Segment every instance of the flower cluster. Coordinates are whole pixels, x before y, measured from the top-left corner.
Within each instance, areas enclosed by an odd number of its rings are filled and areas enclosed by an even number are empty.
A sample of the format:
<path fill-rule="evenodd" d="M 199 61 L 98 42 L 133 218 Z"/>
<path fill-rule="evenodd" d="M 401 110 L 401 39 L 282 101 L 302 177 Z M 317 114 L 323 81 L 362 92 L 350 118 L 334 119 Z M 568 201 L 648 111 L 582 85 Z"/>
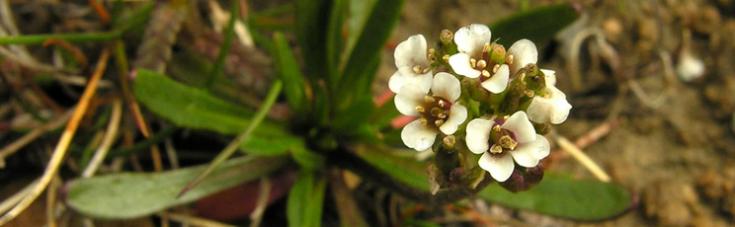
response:
<path fill-rule="evenodd" d="M 537 68 L 538 53 L 535 44 L 527 39 L 519 40 L 507 49 L 491 39 L 491 31 L 486 25 L 472 24 L 453 33 L 447 30 L 443 31 L 436 47 L 429 47 L 423 35 L 411 36 L 396 47 L 394 54 L 397 70 L 390 78 L 389 87 L 395 94 L 395 105 L 400 113 L 417 118 L 403 127 L 401 138 L 405 145 L 418 151 L 433 149 L 460 155 L 476 161 L 472 165 L 458 166 L 465 169 L 479 168 L 487 172 L 498 182 L 508 181 L 515 172 L 536 168 L 540 161 L 549 154 L 550 144 L 543 135 L 551 124 L 559 124 L 565 121 L 571 108 L 564 93 L 555 87 L 556 79 L 555 71 Z"/>

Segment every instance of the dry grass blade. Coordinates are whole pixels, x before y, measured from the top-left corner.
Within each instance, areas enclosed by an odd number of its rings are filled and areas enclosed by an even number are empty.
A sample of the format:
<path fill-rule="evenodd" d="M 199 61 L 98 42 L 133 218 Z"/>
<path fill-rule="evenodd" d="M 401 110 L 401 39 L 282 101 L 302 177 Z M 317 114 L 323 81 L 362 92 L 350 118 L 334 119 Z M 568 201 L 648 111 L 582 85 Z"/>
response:
<path fill-rule="evenodd" d="M 567 152 L 578 161 L 594 175 L 598 179 L 604 182 L 610 182 L 610 176 L 596 163 L 580 149 L 575 145 L 571 142 L 562 136 L 557 136 L 556 140 L 558 144 L 563 150 Z"/>
<path fill-rule="evenodd" d="M 16 217 L 32 204 L 45 189 L 56 174 L 65 156 L 69 146 L 83 117 L 85 114 L 92 98 L 96 92 L 97 85 L 106 68 L 109 57 L 109 51 L 103 50 L 94 72 L 77 106 L 62 135 L 42 176 L 38 182 L 26 196 L 14 207 L 0 218 L 0 226 L 5 225 Z"/>
<path fill-rule="evenodd" d="M 29 184 L 24 188 L 20 191 L 0 203 L 0 213 L 4 213 L 10 209 L 15 205 L 23 198 L 34 188 L 38 181 L 39 180 L 36 180 Z"/>
<path fill-rule="evenodd" d="M 40 127 L 36 128 L 22 137 L 10 144 L 4 147 L 0 152 L 0 169 L 4 168 L 4 162 L 5 158 L 10 156 L 42 135 L 48 131 L 59 127 L 68 120 L 71 115 L 72 111 L 68 111 L 68 112 L 61 116 L 53 120 Z"/>
<path fill-rule="evenodd" d="M 270 192 L 272 186 L 269 179 L 266 177 L 262 177 L 260 180 L 258 195 L 255 208 L 251 214 L 250 217 L 251 220 L 250 227 L 259 227 L 268 204 L 268 200 L 270 196 Z"/>
<path fill-rule="evenodd" d="M 114 99 L 112 107 L 112 116 L 109 123 L 102 142 L 98 149 L 96 151 L 94 155 L 89 164 L 82 174 L 82 177 L 89 177 L 93 176 L 96 172 L 100 165 L 107 155 L 117 136 L 118 130 L 120 124 L 122 112 L 122 105 L 120 99 Z"/>

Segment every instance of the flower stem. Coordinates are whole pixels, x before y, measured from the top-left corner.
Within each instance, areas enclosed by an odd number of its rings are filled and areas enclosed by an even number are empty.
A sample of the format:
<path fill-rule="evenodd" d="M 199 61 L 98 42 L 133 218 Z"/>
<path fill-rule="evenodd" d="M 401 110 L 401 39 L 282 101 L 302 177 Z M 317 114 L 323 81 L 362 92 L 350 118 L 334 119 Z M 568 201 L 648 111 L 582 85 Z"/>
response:
<path fill-rule="evenodd" d="M 0 45 L 21 44 L 19 45 L 36 44 L 41 44 L 47 40 L 51 39 L 55 39 L 70 42 L 93 42 L 106 41 L 114 39 L 118 37 L 122 34 L 121 30 L 112 30 L 114 31 L 104 32 L 80 33 L 54 34 L 39 34 L 33 35 L 11 36 L 0 37 Z"/>

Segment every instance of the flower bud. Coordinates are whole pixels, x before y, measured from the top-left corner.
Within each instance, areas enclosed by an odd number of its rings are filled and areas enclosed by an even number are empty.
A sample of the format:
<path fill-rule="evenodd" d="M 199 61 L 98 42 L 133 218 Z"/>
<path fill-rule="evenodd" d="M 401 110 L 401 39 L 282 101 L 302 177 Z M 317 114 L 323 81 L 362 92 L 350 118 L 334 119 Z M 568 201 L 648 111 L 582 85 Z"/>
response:
<path fill-rule="evenodd" d="M 440 34 L 440 38 L 439 36 L 440 42 L 444 45 L 449 45 L 453 44 L 453 39 L 454 35 L 451 31 L 447 29 L 443 29 Z"/>
<path fill-rule="evenodd" d="M 504 182 L 500 182 L 500 185 L 504 188 L 512 192 L 516 192 L 528 190 L 533 186 L 539 183 L 543 178 L 544 171 L 542 167 L 539 165 L 532 168 L 515 168 L 512 174 L 509 179 Z"/>

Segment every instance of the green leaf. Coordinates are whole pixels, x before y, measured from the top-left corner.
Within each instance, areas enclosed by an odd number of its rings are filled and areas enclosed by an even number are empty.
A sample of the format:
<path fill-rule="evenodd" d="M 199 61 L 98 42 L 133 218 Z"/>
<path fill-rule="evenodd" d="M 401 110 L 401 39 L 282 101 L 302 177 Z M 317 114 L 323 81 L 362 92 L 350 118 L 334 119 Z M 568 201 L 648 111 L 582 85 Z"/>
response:
<path fill-rule="evenodd" d="M 631 197 L 628 191 L 617 185 L 593 180 L 577 180 L 552 174 L 546 174 L 541 182 L 528 191 L 513 193 L 506 190 L 497 184 L 492 184 L 479 193 L 480 197 L 494 203 L 498 203 L 511 208 L 526 209 L 554 216 L 579 220 L 600 220 L 620 214 L 631 206 Z M 358 153 L 362 158 L 391 176 L 397 180 L 415 188 L 425 190 L 429 188 L 425 165 L 409 157 L 402 157 L 393 152 L 385 151 L 385 149 L 358 149 Z"/>
<path fill-rule="evenodd" d="M 254 113 L 250 110 L 234 105 L 210 95 L 206 91 L 199 89 L 186 86 L 167 77 L 149 70 L 139 69 L 134 84 L 134 93 L 138 100 L 153 112 L 166 118 L 177 125 L 189 128 L 210 130 L 225 134 L 236 134 L 243 130 L 249 123 L 248 119 L 252 117 Z"/>
<path fill-rule="evenodd" d="M 347 32 L 346 44 L 345 48 L 344 53 L 341 60 L 340 67 L 343 69 L 346 62 L 351 55 L 355 45 L 358 39 L 364 31 L 364 27 L 374 7 L 377 0 L 349 0 L 349 14 L 346 20 Z"/>
<path fill-rule="evenodd" d="M 321 226 L 321 221 L 322 211 L 326 186 L 326 180 L 323 176 L 308 170 L 301 171 L 297 180 L 291 189 L 287 203 L 287 217 L 289 226 L 296 227 L 314 227 Z"/>
<path fill-rule="evenodd" d="M 622 213 L 631 207 L 631 197 L 630 193 L 618 185 L 592 180 L 577 180 L 548 173 L 539 184 L 527 191 L 516 193 L 509 192 L 495 183 L 479 193 L 481 198 L 513 208 L 533 210 L 545 214 L 572 219 L 589 221 L 606 219 Z"/>
<path fill-rule="evenodd" d="M 191 202 L 220 191 L 260 177 L 270 173 L 285 164 L 287 160 L 282 157 L 258 157 L 251 156 L 230 160 L 226 162 L 198 186 L 180 198 L 175 198 L 179 192 L 186 184 L 203 170 L 205 166 L 192 167 L 158 173 L 123 173 L 73 180 L 67 187 L 68 191 L 67 204 L 75 210 L 87 216 L 106 219 L 129 219 L 149 215 L 171 207 Z"/>
<path fill-rule="evenodd" d="M 326 52 L 327 56 L 326 63 L 328 75 L 327 80 L 328 81 L 330 90 L 336 90 L 338 85 L 340 76 L 339 73 L 340 62 L 343 46 L 343 24 L 348 4 L 348 0 L 333 0 L 332 3 L 326 37 Z"/>
<path fill-rule="evenodd" d="M 551 40 L 556 33 L 577 19 L 578 15 L 572 6 L 568 4 L 558 4 L 554 5 L 540 7 L 526 11 L 521 12 L 496 22 L 490 26 L 494 36 L 500 38 L 498 42 L 507 47 L 516 41 L 524 38 L 529 39 L 538 45 L 542 45 Z"/>
<path fill-rule="evenodd" d="M 364 80 L 359 77 L 374 76 L 365 73 L 374 63 L 379 56 L 389 36 L 399 17 L 403 2 L 402 0 L 378 0 L 373 6 L 369 16 L 361 30 L 363 31 L 356 34 L 360 36 L 355 43 L 354 48 L 350 54 L 344 69 L 342 77 L 339 84 L 341 89 L 338 95 L 343 96 L 353 93 L 358 93 L 355 95 L 370 95 L 368 94 L 361 94 L 354 90 L 367 91 L 373 80 Z"/>
<path fill-rule="evenodd" d="M 305 64 L 307 72 L 307 76 L 312 80 L 312 85 L 320 77 L 325 77 L 327 74 L 327 60 L 326 46 L 327 40 L 326 36 L 327 32 L 328 21 L 330 13 L 329 8 L 331 1 L 325 0 L 296 0 L 296 34 L 302 50 L 302 54 Z"/>
<path fill-rule="evenodd" d="M 139 69 L 134 84 L 133 90 L 136 97 L 143 105 L 153 112 L 178 126 L 188 128 L 214 131 L 226 135 L 234 135 L 239 133 L 249 125 L 254 112 L 247 109 L 237 106 L 213 96 L 203 90 L 187 86 L 177 82 L 163 75 L 147 70 Z M 291 141 L 298 141 L 302 139 L 291 134 L 275 123 L 263 121 L 255 131 L 251 138 L 244 142 L 241 147 L 245 151 L 263 155 L 280 155 L 286 153 L 291 146 L 298 143 Z M 288 141 L 283 143 L 280 141 Z"/>
<path fill-rule="evenodd" d="M 425 163 L 418 162 L 412 156 L 399 156 L 394 152 L 387 151 L 387 149 L 382 149 L 375 147 L 362 147 L 357 150 L 357 154 L 367 162 L 391 176 L 395 179 L 415 188 L 429 191 L 429 182 L 426 173 L 425 174 L 426 167 Z"/>
<path fill-rule="evenodd" d="M 275 32 L 273 36 L 274 44 L 274 51 L 273 55 L 275 59 L 276 64 L 279 75 L 284 84 L 284 92 L 289 105 L 295 113 L 303 113 L 307 104 L 305 97 L 305 87 L 304 77 L 289 45 L 283 34 L 279 32 Z"/>

